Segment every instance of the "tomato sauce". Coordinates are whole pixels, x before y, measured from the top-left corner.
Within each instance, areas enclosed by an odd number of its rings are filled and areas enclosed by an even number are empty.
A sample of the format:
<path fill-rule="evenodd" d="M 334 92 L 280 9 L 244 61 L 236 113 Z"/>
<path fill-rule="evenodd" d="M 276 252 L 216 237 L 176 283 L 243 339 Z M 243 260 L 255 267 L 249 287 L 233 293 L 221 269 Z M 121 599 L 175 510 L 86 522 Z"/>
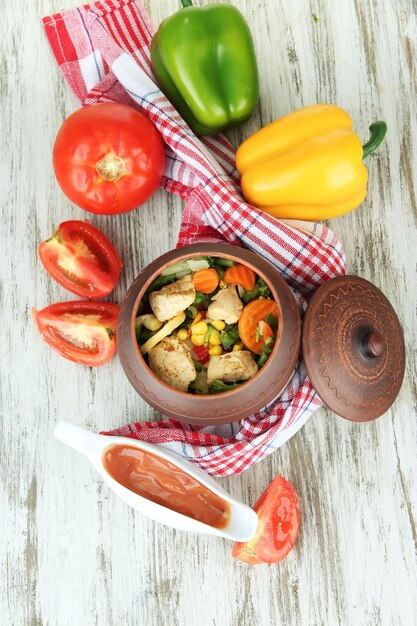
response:
<path fill-rule="evenodd" d="M 162 458 L 133 446 L 116 444 L 106 448 L 103 454 L 103 463 L 106 470 L 116 481 L 128 489 L 151 501 L 215 528 L 224 528 L 228 525 L 230 517 L 230 505 L 211 491 L 200 482 L 172 463 Z"/>

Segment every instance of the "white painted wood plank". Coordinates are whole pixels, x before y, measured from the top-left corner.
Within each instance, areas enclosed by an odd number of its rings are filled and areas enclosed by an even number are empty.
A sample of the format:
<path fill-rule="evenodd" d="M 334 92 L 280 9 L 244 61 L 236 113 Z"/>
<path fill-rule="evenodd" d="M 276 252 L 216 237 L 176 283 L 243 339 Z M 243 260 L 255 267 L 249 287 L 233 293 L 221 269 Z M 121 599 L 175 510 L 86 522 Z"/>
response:
<path fill-rule="evenodd" d="M 30 319 L 30 307 L 72 298 L 46 275 L 36 258 L 36 246 L 61 220 L 86 216 L 63 197 L 54 181 L 50 156 L 55 134 L 62 120 L 78 106 L 59 75 L 41 28 L 40 17 L 74 5 L 73 0 L 8 3 L 2 23 L 2 157 L 1 172 L 2 208 L 1 317 L 1 500 L 0 530 L 2 577 L 0 586 L 1 624 L 62 626 L 177 625 L 221 626 L 410 625 L 417 624 L 416 507 L 416 269 L 417 73 L 417 25 L 413 0 L 375 4 L 372 0 L 296 2 L 234 0 L 247 17 L 255 38 L 261 77 L 261 106 L 245 127 L 230 134 L 235 144 L 262 125 L 297 107 L 321 101 L 333 101 L 350 111 L 359 134 L 366 139 L 368 123 L 381 116 L 389 126 L 386 144 L 369 160 L 370 180 L 367 202 L 358 210 L 331 223 L 344 243 L 351 272 L 366 277 L 382 288 L 398 312 L 404 326 L 408 355 L 406 379 L 401 398 L 384 418 L 372 424 L 354 425 L 322 410 L 281 450 L 243 475 L 220 481 L 235 495 L 251 504 L 278 471 L 294 482 L 301 498 L 302 528 L 296 549 L 282 565 L 250 567 L 232 561 L 227 541 L 184 534 L 157 525 L 132 512 L 103 487 L 87 462 L 54 441 L 51 434 L 57 419 L 67 418 L 94 429 L 107 429 L 137 418 L 153 418 L 156 414 L 131 389 L 117 360 L 91 373 L 62 360 L 39 341 Z M 126 265 L 114 298 L 119 301 L 137 273 L 151 260 L 174 245 L 181 217 L 181 201 L 160 191 L 143 208 L 125 216 L 92 219 L 120 249 Z M 173 0 L 145 3 L 155 23 L 179 7 Z"/>

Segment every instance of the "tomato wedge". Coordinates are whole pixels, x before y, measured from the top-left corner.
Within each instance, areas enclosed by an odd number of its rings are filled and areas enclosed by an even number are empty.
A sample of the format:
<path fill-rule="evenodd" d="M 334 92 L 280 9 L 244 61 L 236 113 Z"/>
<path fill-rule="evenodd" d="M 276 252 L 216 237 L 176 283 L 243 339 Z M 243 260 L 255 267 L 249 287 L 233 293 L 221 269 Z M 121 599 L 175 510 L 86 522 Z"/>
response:
<path fill-rule="evenodd" d="M 116 349 L 116 329 L 119 311 L 119 305 L 110 303 L 83 301 L 70 301 L 50 305 L 41 310 L 32 309 L 34 321 L 40 333 L 48 344 L 63 357 L 74 362 L 89 366 L 97 366 L 104 365 L 114 356 Z"/>
<path fill-rule="evenodd" d="M 113 246 L 99 230 L 87 221 L 71 220 L 60 224 L 51 238 L 41 243 L 38 249 L 39 256 L 47 272 L 67 290 L 82 297 L 97 298 L 107 295 L 113 290 L 118 280 L 122 266 L 121 260 Z"/>
<path fill-rule="evenodd" d="M 232 552 L 232 556 L 241 561 L 252 564 L 269 563 L 275 563 L 284 559 L 294 546 L 299 530 L 300 517 L 297 494 L 292 484 L 286 480 L 282 475 L 278 475 L 261 495 L 253 508 L 258 513 L 259 523 L 257 531 L 253 538 L 245 542 L 235 542 Z"/>

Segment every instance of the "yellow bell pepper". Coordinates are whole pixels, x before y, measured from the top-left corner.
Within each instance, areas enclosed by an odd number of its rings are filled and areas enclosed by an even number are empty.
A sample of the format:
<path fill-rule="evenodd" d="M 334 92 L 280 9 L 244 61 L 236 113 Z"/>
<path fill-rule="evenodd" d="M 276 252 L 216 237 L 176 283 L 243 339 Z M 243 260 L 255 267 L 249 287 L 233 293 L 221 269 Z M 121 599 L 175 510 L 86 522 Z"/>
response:
<path fill-rule="evenodd" d="M 249 203 L 278 218 L 306 220 L 324 220 L 344 214 L 358 207 L 366 196 L 368 173 L 362 162 L 363 158 L 376 149 L 386 134 L 386 124 L 382 121 L 370 125 L 371 138 L 364 146 L 352 129 L 352 122 L 348 114 L 339 107 L 329 104 L 319 104 L 297 110 L 273 122 L 254 134 L 241 144 L 236 155 L 236 165 L 241 177 L 242 192 Z"/>

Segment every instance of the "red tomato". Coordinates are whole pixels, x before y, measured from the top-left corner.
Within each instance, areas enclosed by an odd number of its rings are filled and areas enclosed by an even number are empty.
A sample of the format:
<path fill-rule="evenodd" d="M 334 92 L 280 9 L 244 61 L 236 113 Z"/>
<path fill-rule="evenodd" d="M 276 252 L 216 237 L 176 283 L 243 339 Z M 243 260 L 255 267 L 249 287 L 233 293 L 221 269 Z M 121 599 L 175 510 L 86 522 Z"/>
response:
<path fill-rule="evenodd" d="M 33 308 L 33 317 L 39 331 L 47 343 L 63 357 L 80 364 L 91 366 L 98 366 L 107 363 L 114 356 L 116 349 L 116 329 L 119 311 L 119 305 L 110 303 L 85 301 L 69 301 L 50 305 L 39 311 Z"/>
<path fill-rule="evenodd" d="M 209 353 L 209 349 L 208 346 L 193 346 L 193 351 L 196 357 L 196 359 L 199 363 L 204 364 L 208 362 L 210 357 Z"/>
<path fill-rule="evenodd" d="M 259 523 L 257 531 L 253 538 L 245 542 L 235 542 L 232 552 L 232 556 L 241 561 L 252 564 L 269 563 L 275 563 L 284 559 L 294 546 L 298 534 L 300 518 L 297 494 L 292 484 L 285 480 L 283 476 L 278 475 L 261 495 L 253 508 L 258 513 Z"/>
<path fill-rule="evenodd" d="M 41 243 L 38 248 L 39 256 L 47 272 L 66 289 L 82 297 L 98 298 L 109 294 L 115 286 L 118 280 L 122 266 L 122 262 L 113 246 L 101 232 L 87 221 L 72 220 L 61 223 L 55 231 L 51 238 Z"/>
<path fill-rule="evenodd" d="M 135 109 L 126 105 L 114 103 L 101 103 L 83 107 L 71 115 L 62 125 L 58 133 L 53 150 L 53 166 L 58 183 L 63 191 L 71 201 L 87 211 L 102 214 L 115 214 L 129 211 L 139 206 L 153 194 L 160 182 L 164 164 L 164 150 L 162 138 L 154 125 L 146 116 Z"/>

